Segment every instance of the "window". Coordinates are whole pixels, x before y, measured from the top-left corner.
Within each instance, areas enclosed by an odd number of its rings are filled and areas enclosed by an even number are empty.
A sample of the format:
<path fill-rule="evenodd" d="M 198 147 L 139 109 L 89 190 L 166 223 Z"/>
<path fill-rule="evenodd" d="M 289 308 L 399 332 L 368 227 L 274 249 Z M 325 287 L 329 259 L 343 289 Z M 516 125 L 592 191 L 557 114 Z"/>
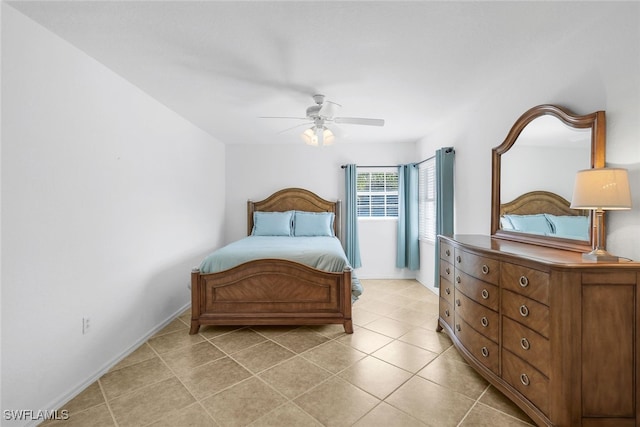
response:
<path fill-rule="evenodd" d="M 357 216 L 361 218 L 366 217 L 380 218 L 389 217 L 397 218 L 398 214 L 398 174 L 397 169 L 391 168 L 386 169 L 376 168 L 358 168 L 357 173 Z"/>
<path fill-rule="evenodd" d="M 436 206 L 435 157 L 424 162 L 419 165 L 419 238 L 432 241 L 436 240 Z"/>

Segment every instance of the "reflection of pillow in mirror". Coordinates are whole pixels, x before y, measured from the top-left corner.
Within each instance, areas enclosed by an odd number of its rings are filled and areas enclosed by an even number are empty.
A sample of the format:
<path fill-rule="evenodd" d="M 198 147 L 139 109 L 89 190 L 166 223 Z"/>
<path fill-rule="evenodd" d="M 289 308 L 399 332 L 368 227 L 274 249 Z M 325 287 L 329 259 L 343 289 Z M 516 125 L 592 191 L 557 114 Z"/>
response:
<path fill-rule="evenodd" d="M 564 237 L 582 240 L 589 240 L 589 221 L 587 216 L 558 216 L 549 214 L 545 214 L 547 218 L 553 226 L 555 231 L 555 235 L 559 237 L 566 236 Z"/>
<path fill-rule="evenodd" d="M 511 222 L 515 230 L 520 232 L 540 234 L 551 234 L 553 231 L 551 227 L 551 223 L 548 221 L 544 214 L 526 215 L 514 215 L 505 215 Z"/>
<path fill-rule="evenodd" d="M 500 228 L 503 230 L 514 230 L 514 227 L 512 223 L 508 217 L 503 216 L 501 217 L 500 218 Z"/>

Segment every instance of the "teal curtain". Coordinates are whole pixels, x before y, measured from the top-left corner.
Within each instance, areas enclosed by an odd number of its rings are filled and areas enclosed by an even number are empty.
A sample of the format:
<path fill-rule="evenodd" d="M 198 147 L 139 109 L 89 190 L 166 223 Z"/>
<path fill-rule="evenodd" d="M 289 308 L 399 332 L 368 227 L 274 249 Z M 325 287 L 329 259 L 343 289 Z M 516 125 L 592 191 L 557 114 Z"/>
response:
<path fill-rule="evenodd" d="M 455 152 L 453 147 L 445 147 L 436 151 L 436 235 L 453 235 L 454 195 L 454 162 Z M 436 239 L 435 252 L 435 287 L 439 287 L 439 281 L 440 273 L 439 269 L 440 249 L 439 241 Z"/>
<path fill-rule="evenodd" d="M 361 263 L 358 234 L 357 207 L 357 168 L 355 164 L 349 164 L 345 166 L 345 206 L 346 210 L 345 221 L 345 251 L 352 268 L 361 267 Z"/>
<path fill-rule="evenodd" d="M 398 166 L 398 219 L 397 248 L 396 267 L 401 268 L 407 268 L 411 270 L 418 270 L 420 266 L 419 243 L 419 220 L 418 169 L 416 164 L 407 164 Z"/>

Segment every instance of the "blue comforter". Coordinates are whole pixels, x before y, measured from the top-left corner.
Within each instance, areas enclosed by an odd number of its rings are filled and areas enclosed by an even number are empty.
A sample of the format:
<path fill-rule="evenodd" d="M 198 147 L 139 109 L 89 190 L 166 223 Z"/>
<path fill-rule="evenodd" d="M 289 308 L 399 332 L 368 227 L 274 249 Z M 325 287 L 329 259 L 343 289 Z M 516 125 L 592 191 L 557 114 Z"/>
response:
<path fill-rule="evenodd" d="M 300 263 L 323 271 L 334 272 L 341 272 L 350 265 L 339 240 L 335 237 L 316 236 L 312 237 L 258 236 L 248 236 L 225 246 L 208 255 L 199 266 L 201 273 L 210 273 L 223 271 L 249 261 L 266 258 L 284 259 Z M 356 300 L 363 290 L 359 281 L 352 271 L 352 300 Z"/>

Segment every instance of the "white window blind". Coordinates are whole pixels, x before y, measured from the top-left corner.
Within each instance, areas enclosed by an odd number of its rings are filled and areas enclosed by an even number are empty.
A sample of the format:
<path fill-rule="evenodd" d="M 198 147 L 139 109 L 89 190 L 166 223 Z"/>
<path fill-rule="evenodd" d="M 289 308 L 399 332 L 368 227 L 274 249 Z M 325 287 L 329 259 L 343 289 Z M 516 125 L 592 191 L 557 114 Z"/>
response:
<path fill-rule="evenodd" d="M 370 217 L 377 218 L 390 217 L 397 218 L 398 214 L 398 174 L 397 169 L 389 168 L 358 168 L 357 173 L 357 213 L 358 217 Z"/>
<path fill-rule="evenodd" d="M 424 162 L 419 165 L 419 238 L 432 241 L 436 240 L 436 193 L 435 170 L 435 157 Z"/>

